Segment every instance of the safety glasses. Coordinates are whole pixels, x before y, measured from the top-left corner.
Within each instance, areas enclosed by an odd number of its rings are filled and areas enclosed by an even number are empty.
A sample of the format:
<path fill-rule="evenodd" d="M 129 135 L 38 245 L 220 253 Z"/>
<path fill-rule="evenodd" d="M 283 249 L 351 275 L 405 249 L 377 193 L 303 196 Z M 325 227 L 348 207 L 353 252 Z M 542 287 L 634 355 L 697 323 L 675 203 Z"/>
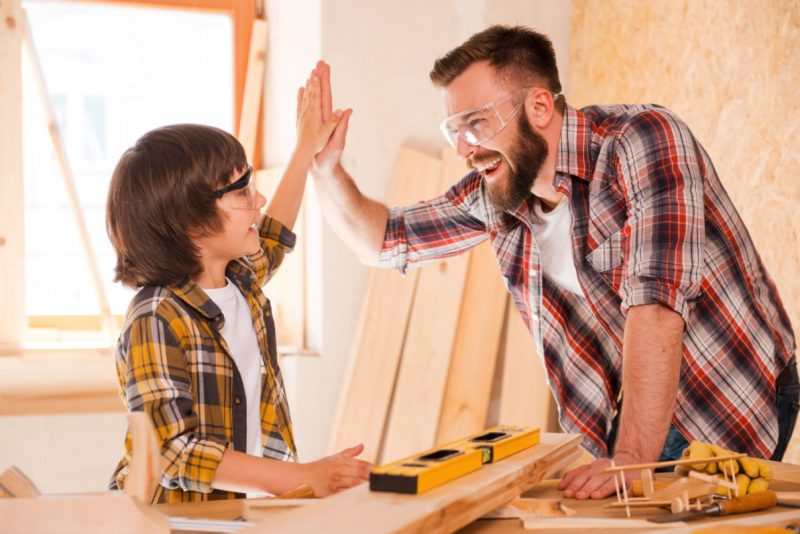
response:
<path fill-rule="evenodd" d="M 254 179 L 251 181 L 253 168 L 249 163 L 246 172 L 238 179 L 234 182 L 220 189 L 213 191 L 213 195 L 220 200 L 226 193 L 236 193 L 231 196 L 230 207 L 237 209 L 255 209 L 257 204 L 257 193 Z"/>
<path fill-rule="evenodd" d="M 440 125 L 441 130 L 445 138 L 453 148 L 457 148 L 459 138 L 463 139 L 468 145 L 475 146 L 490 140 L 503 130 L 520 111 L 528 94 L 533 87 L 524 87 L 496 101 L 488 103 L 481 107 L 463 111 L 447 117 Z M 553 94 L 553 100 L 557 99 L 561 93 Z"/>

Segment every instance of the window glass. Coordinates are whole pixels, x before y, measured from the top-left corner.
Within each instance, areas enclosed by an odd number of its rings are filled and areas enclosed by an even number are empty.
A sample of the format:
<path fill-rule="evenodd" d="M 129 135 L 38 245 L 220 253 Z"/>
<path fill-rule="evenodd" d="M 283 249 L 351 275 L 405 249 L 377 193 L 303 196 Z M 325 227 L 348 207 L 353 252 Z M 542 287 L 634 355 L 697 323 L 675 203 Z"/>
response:
<path fill-rule="evenodd" d="M 115 314 L 123 314 L 133 293 L 112 282 L 114 255 L 105 231 L 105 200 L 111 173 L 120 155 L 145 131 L 168 124 L 186 122 L 209 124 L 231 131 L 233 123 L 233 56 L 232 21 L 227 14 L 198 11 L 59 2 L 29 1 L 22 3 L 28 14 L 34 39 L 100 270 Z M 53 148 L 29 63 L 24 60 L 25 239 L 26 247 L 27 315 L 89 315 L 99 313 L 99 307 Z"/>

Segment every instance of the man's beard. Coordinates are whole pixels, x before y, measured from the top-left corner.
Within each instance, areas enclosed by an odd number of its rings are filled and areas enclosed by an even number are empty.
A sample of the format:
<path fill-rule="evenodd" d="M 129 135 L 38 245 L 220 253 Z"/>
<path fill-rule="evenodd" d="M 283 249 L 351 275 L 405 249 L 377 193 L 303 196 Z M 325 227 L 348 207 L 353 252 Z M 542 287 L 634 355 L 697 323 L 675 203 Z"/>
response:
<path fill-rule="evenodd" d="M 518 136 L 506 159 L 509 169 L 509 174 L 507 180 L 493 183 L 486 183 L 488 196 L 491 203 L 502 210 L 512 212 L 518 209 L 521 205 L 531 194 L 531 189 L 548 153 L 547 143 L 542 135 L 533 130 L 524 112 L 519 114 L 518 125 Z M 490 155 L 482 157 L 478 162 L 491 160 L 497 158 L 500 154 L 494 152 Z"/>

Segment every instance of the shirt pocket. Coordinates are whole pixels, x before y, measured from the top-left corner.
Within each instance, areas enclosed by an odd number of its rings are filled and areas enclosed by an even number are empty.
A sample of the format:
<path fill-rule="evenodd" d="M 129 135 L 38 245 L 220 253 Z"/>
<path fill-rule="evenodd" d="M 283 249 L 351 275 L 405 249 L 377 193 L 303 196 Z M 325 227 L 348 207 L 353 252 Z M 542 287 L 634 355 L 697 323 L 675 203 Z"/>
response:
<path fill-rule="evenodd" d="M 612 234 L 597 247 L 585 256 L 587 261 L 597 273 L 599 273 L 615 292 L 618 292 L 622 281 L 623 247 L 623 229 Z"/>

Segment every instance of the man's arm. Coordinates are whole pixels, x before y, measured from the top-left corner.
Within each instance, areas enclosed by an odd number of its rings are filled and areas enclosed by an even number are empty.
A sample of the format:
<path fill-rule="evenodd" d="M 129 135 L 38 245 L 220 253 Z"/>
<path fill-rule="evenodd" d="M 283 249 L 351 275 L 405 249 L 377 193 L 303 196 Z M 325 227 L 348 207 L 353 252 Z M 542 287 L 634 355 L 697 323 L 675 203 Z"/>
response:
<path fill-rule="evenodd" d="M 614 461 L 619 465 L 657 461 L 663 448 L 673 413 L 679 380 L 684 321 L 679 314 L 660 304 L 650 304 L 629 308 L 626 320 L 623 345 L 623 403 L 618 440 L 615 448 Z M 610 460 L 603 459 L 566 473 L 559 486 L 567 498 L 603 498 L 614 492 L 614 482 L 610 475 L 598 474 L 610 465 Z"/>
<path fill-rule="evenodd" d="M 349 174 L 338 163 L 331 169 L 314 167 L 312 171 L 316 192 L 328 222 L 340 238 L 351 248 L 362 263 L 373 266 L 377 265 L 385 233 L 388 217 L 388 209 L 386 205 L 368 198 L 362 194 Z M 333 136 L 342 135 L 341 145 L 344 145 L 344 134 L 337 129 Z M 347 116 L 343 120 L 346 128 Z"/>
<path fill-rule="evenodd" d="M 368 198 L 362 194 L 351 177 L 341 165 L 341 156 L 344 149 L 348 124 L 353 110 L 349 109 L 344 112 L 328 142 L 313 160 L 311 171 L 318 197 L 326 218 L 336 233 L 354 252 L 361 261 L 368 265 L 376 265 L 381 248 L 388 218 L 388 208 L 383 204 Z M 322 122 L 328 121 L 332 113 L 332 102 L 330 78 L 330 66 L 319 60 L 313 73 L 320 79 L 321 99 Z"/>

